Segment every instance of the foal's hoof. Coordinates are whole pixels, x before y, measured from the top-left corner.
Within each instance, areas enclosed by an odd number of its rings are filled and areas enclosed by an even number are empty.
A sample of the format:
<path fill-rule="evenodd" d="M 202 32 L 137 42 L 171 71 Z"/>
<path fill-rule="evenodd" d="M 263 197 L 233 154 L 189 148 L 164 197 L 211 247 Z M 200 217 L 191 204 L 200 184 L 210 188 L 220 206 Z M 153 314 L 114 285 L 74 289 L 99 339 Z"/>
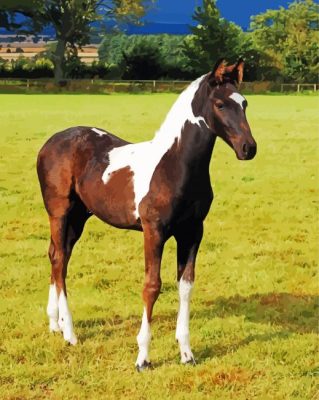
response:
<path fill-rule="evenodd" d="M 188 354 L 185 352 L 182 356 L 181 363 L 184 365 L 190 365 L 195 366 L 196 364 L 195 360 L 192 353 Z"/>
<path fill-rule="evenodd" d="M 147 362 L 146 359 L 140 367 L 137 363 L 136 366 L 136 368 L 137 372 L 141 372 L 148 369 L 152 369 L 152 365 L 151 362 Z"/>
<path fill-rule="evenodd" d="M 196 366 L 196 363 L 194 358 L 192 356 L 192 358 L 188 360 L 183 364 L 185 365 L 189 365 Z"/>
<path fill-rule="evenodd" d="M 49 332 L 53 333 L 56 332 L 61 332 L 60 326 L 59 325 L 57 321 L 51 320 L 49 324 Z"/>
<path fill-rule="evenodd" d="M 77 342 L 77 337 L 73 334 L 70 336 L 64 336 L 64 340 L 70 345 L 74 346 L 76 345 L 78 341 Z"/>

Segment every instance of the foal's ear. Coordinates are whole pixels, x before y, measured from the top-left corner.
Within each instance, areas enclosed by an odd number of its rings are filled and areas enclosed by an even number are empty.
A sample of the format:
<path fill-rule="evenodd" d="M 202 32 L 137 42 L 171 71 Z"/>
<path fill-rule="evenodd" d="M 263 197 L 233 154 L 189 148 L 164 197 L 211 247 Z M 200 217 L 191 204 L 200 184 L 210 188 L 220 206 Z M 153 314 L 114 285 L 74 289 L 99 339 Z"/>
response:
<path fill-rule="evenodd" d="M 218 83 L 222 83 L 223 79 L 223 76 L 226 70 L 226 63 L 224 58 L 220 58 L 216 63 L 211 73 L 209 78 L 209 82 L 212 84 L 215 83 L 220 84 Z"/>
<path fill-rule="evenodd" d="M 241 57 L 237 62 L 237 63 L 231 66 L 227 67 L 226 68 L 225 76 L 227 76 L 230 80 L 235 82 L 238 83 L 239 86 L 243 80 L 244 65 L 244 61 Z"/>
<path fill-rule="evenodd" d="M 243 80 L 244 68 L 244 61 L 241 57 L 236 64 L 237 65 L 238 77 L 237 81 L 239 85 L 241 84 Z"/>

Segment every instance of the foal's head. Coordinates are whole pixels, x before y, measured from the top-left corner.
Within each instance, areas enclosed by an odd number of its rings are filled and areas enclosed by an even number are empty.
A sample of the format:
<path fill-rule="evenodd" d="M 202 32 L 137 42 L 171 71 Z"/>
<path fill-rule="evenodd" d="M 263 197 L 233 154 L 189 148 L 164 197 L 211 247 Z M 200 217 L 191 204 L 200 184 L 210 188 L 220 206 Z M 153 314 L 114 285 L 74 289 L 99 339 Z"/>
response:
<path fill-rule="evenodd" d="M 233 148 L 238 159 L 243 160 L 249 160 L 254 158 L 257 150 L 257 145 L 251 133 L 246 117 L 247 100 L 238 92 L 238 87 L 242 80 L 244 63 L 241 59 L 235 64 L 227 67 L 223 59 L 218 61 L 210 74 L 206 78 L 206 89 L 208 86 L 208 100 L 204 106 L 205 118 L 209 126 L 216 135 L 221 137 L 228 145 Z"/>

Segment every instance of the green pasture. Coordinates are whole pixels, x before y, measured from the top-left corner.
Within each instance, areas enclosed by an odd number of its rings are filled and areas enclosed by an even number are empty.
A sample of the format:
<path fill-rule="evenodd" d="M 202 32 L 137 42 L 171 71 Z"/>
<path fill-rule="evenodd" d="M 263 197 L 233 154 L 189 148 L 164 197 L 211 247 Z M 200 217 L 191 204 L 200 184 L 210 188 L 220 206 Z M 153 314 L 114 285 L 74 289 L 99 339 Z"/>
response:
<path fill-rule="evenodd" d="M 47 138 L 55 132 L 74 125 L 86 125 L 104 128 L 130 141 L 141 141 L 152 137 L 176 97 L 172 94 L 122 95 L 0 95 L 0 258 L 0 399 L 168 399 L 265 400 L 316 399 L 319 370 L 318 349 L 318 182 L 319 131 L 318 96 L 248 96 L 248 118 L 258 145 L 258 156 L 251 162 L 238 162 L 233 151 L 220 141 L 216 144 L 211 165 L 211 177 L 215 194 L 214 203 L 205 223 L 205 232 L 197 263 L 197 273 L 191 311 L 191 342 L 197 365 L 193 367 L 179 365 L 179 350 L 174 338 L 177 306 L 175 243 L 172 239 L 166 245 L 162 268 L 163 290 L 155 308 L 152 330 L 151 357 L 155 369 L 138 375 L 134 368 L 137 351 L 136 339 L 143 309 L 141 295 L 144 274 L 142 233 L 114 229 L 94 218 L 90 219 L 71 259 L 68 280 L 69 301 L 79 342 L 75 347 L 66 345 L 61 335 L 49 335 L 46 308 L 50 270 L 47 255 L 49 228 L 38 185 L 35 167 L 37 152 Z"/>

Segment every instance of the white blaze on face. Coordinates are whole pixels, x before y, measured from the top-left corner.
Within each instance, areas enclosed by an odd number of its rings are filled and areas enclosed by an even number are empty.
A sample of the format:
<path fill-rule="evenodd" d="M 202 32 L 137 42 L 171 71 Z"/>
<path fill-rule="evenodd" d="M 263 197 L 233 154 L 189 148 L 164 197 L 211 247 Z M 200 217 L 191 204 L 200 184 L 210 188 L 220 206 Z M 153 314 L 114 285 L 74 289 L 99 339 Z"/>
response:
<path fill-rule="evenodd" d="M 129 167 L 133 174 L 133 182 L 135 198 L 135 218 L 139 217 L 138 207 L 141 201 L 148 192 L 151 180 L 154 172 L 157 166 L 164 155 L 173 145 L 175 140 L 180 141 L 182 130 L 186 121 L 188 121 L 199 126 L 202 121 L 207 127 L 207 124 L 203 117 L 195 117 L 192 108 L 192 101 L 197 90 L 204 77 L 204 75 L 190 84 L 186 90 L 179 96 L 169 112 L 160 128 L 156 133 L 154 138 L 150 141 L 134 144 L 129 144 L 121 147 L 115 148 L 109 153 L 109 164 L 102 176 L 102 180 L 106 185 L 112 173 L 122 168 Z"/>
<path fill-rule="evenodd" d="M 61 290 L 58 301 L 59 316 L 58 323 L 60 328 L 63 333 L 64 339 L 70 343 L 70 344 L 74 345 L 77 343 L 77 339 L 75 335 L 73 330 L 73 326 L 72 317 L 68 306 L 67 299 L 63 291 L 64 290 Z"/>
<path fill-rule="evenodd" d="M 245 100 L 245 98 L 240 94 L 236 92 L 233 93 L 228 97 L 240 105 L 243 110 L 243 103 Z"/>
<path fill-rule="evenodd" d="M 96 128 L 92 128 L 91 130 L 96 133 L 100 136 L 105 135 L 108 133 L 106 132 Z"/>
<path fill-rule="evenodd" d="M 176 338 L 178 342 L 180 347 L 181 357 L 181 362 L 186 363 L 194 360 L 193 354 L 190 347 L 189 330 L 189 325 L 190 303 L 191 295 L 193 287 L 193 282 L 184 281 L 182 277 L 178 285 L 179 287 L 179 301 L 180 299 L 176 331 Z"/>
<path fill-rule="evenodd" d="M 143 366 L 144 362 L 144 361 L 149 362 L 149 345 L 151 337 L 151 333 L 150 324 L 147 319 L 147 315 L 145 307 L 144 310 L 141 327 L 139 333 L 137 337 L 137 341 L 139 348 L 139 352 L 135 365 L 141 367 Z"/>

